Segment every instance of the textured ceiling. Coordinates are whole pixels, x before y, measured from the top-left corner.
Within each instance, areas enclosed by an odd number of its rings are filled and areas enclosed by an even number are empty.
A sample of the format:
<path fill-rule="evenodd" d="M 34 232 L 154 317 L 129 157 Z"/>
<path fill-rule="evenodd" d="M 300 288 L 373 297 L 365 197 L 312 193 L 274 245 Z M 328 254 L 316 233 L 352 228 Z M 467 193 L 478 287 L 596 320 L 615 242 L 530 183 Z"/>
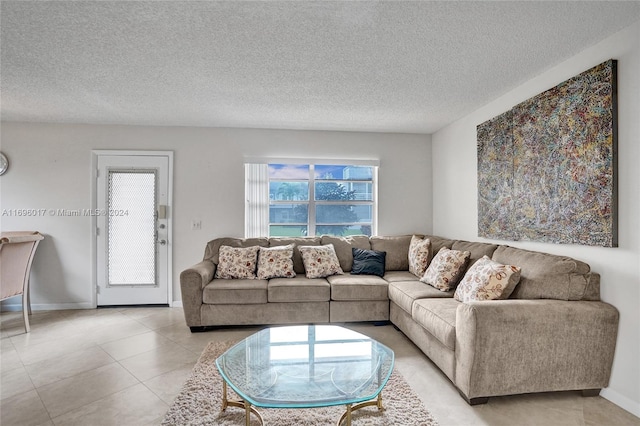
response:
<path fill-rule="evenodd" d="M 339 2 L 73 1 L 69 2 L 1 1 L 1 84 L 1 120 L 56 122 L 332 130 L 431 133 L 630 24 L 640 19 L 640 2 L 554 2 L 468 2 L 440 1 L 418 2 Z"/>

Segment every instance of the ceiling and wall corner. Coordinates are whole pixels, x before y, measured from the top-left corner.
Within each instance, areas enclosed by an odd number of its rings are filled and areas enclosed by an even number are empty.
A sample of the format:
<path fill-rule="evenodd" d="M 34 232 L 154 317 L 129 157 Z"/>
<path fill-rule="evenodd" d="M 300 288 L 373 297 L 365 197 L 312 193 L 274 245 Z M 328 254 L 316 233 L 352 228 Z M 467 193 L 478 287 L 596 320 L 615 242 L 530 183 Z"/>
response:
<path fill-rule="evenodd" d="M 12 121 L 364 131 L 430 134 L 639 19 L 640 2 L 530 1 L 322 2 L 145 1 L 125 2 L 80 1 L 69 2 L 1 1 L 1 120 Z"/>

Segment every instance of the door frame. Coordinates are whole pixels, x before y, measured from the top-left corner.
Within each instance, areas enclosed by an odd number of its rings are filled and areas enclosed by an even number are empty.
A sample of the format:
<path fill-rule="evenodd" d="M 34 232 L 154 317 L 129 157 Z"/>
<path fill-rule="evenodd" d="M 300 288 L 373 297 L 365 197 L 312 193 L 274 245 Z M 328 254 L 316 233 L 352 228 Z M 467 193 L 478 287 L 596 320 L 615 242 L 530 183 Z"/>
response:
<path fill-rule="evenodd" d="M 90 171 L 91 181 L 91 192 L 90 196 L 92 209 L 97 209 L 98 201 L 97 196 L 98 160 L 99 156 L 164 156 L 168 158 L 168 172 L 167 205 L 169 205 L 167 219 L 167 238 L 168 242 L 167 255 L 167 299 L 170 307 L 174 307 L 173 292 L 173 180 L 173 151 L 109 150 L 91 150 L 91 167 Z M 91 304 L 94 309 L 97 308 L 97 288 L 98 284 L 97 273 L 97 216 L 91 216 L 90 224 L 91 246 Z"/>

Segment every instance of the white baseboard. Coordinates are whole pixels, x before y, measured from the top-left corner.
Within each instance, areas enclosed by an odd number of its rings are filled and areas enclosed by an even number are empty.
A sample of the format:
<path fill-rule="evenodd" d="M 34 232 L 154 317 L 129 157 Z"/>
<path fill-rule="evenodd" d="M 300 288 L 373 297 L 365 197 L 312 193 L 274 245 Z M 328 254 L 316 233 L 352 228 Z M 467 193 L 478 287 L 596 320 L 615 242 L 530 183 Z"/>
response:
<path fill-rule="evenodd" d="M 61 310 L 88 309 L 95 309 L 96 307 L 91 304 L 92 303 L 83 302 L 81 303 L 70 303 L 48 304 L 32 304 L 31 308 L 34 311 Z M 11 311 L 22 311 L 22 303 L 17 303 L 5 304 L 3 303 L 0 308 L 0 311 L 10 312 Z M 174 301 L 169 305 L 174 308 L 183 308 L 182 301 Z"/>
<path fill-rule="evenodd" d="M 32 311 L 64 310 L 87 309 L 96 309 L 91 303 L 83 302 L 78 303 L 64 303 L 42 304 L 32 304 L 31 307 Z M 2 304 L 1 309 L 3 311 L 22 311 L 22 304 L 13 303 L 11 304 Z"/>
<path fill-rule="evenodd" d="M 634 415 L 640 418 L 640 403 L 632 400 L 614 391 L 609 388 L 604 388 L 599 395 Z"/>

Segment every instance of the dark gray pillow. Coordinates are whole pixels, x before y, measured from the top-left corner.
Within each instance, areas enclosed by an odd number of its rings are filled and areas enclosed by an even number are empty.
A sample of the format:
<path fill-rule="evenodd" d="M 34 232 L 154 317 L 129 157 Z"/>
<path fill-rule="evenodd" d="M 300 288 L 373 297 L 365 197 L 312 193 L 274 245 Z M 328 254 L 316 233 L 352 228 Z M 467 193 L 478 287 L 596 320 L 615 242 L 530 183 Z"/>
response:
<path fill-rule="evenodd" d="M 378 251 L 354 248 L 352 248 L 353 260 L 353 265 L 351 270 L 351 274 L 357 275 L 361 274 L 383 276 L 385 272 L 385 265 L 386 251 Z"/>

